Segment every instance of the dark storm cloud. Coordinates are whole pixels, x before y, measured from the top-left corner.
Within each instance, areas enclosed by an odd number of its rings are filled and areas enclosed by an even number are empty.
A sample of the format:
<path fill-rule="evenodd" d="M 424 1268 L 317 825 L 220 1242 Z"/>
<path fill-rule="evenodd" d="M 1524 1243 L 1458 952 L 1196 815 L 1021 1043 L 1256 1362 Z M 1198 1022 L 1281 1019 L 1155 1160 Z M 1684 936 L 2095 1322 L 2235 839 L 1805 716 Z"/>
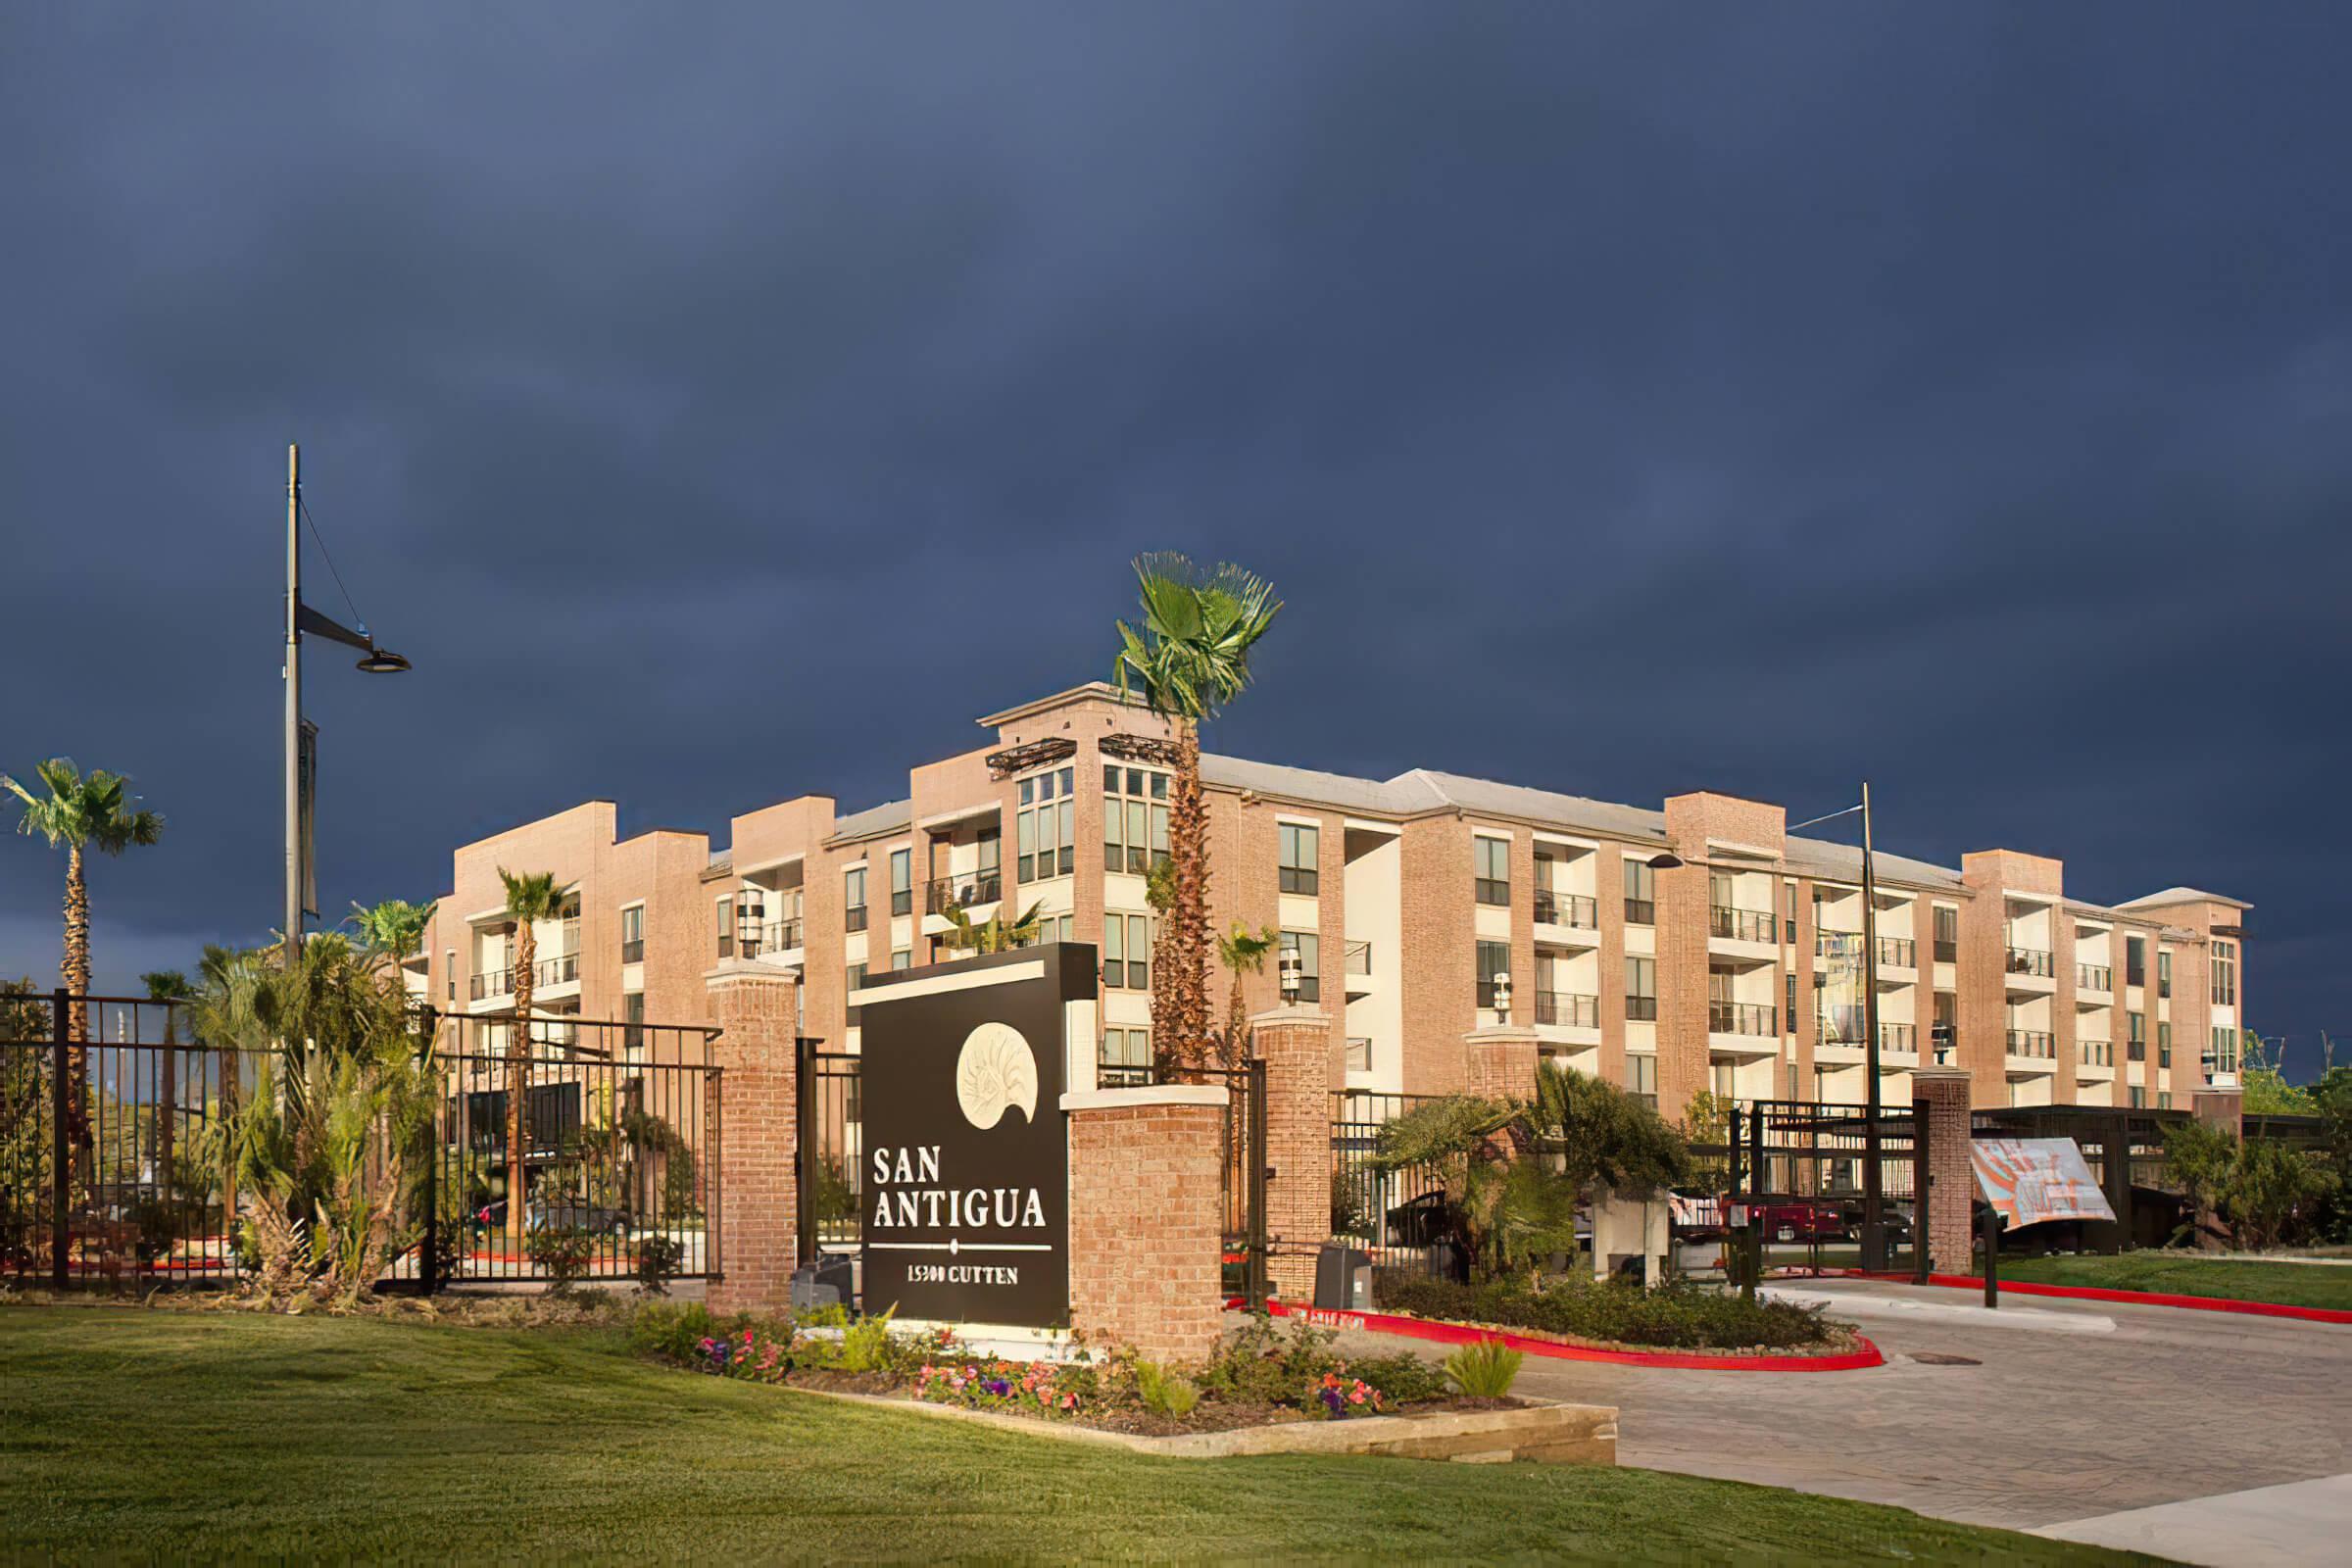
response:
<path fill-rule="evenodd" d="M 165 846 L 94 872 L 107 977 L 267 926 L 274 904 L 277 525 L 284 441 L 304 441 L 309 498 L 362 609 L 419 671 L 374 683 L 317 660 L 311 708 L 326 728 L 328 899 L 438 892 L 453 841 L 596 794 L 619 798 L 628 822 L 697 825 L 808 787 L 861 805 L 903 785 L 904 764 L 967 743 L 974 713 L 1102 670 L 1130 553 L 1172 545 L 1258 565 L 1292 601 L 1261 686 L 1213 738 L 1235 751 L 1378 774 L 1430 764 L 1640 802 L 1706 784 L 1827 809 L 1869 770 L 1896 848 L 1944 859 L 1995 843 L 2064 855 L 2074 892 L 2120 899 L 2179 881 L 2236 891 L 2261 906 L 2248 993 L 2266 1033 L 2348 1029 L 2340 855 L 2313 825 L 2341 808 L 2352 562 L 2352 206 L 2338 173 L 2349 27 L 2330 8 L 2022 10 L 989 6 L 540 12 L 46 9 L 13 18 L 0 69 L 13 372 L 0 395 L 0 493 L 9 516 L 7 767 L 55 750 L 129 770 L 173 822 Z M 52 968 L 56 865 L 25 845 L 0 858 L 0 969 Z"/>

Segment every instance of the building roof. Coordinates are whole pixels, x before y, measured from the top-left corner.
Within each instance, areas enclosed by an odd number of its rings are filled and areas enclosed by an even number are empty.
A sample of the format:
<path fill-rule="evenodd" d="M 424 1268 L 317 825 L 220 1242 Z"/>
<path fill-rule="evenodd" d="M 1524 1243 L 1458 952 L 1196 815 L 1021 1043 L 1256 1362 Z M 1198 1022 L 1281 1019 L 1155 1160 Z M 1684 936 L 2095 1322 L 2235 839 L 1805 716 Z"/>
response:
<path fill-rule="evenodd" d="M 1006 710 L 981 717 L 976 722 L 983 727 L 996 728 L 1033 714 L 1061 707 L 1079 699 L 1095 699 L 1138 708 L 1146 706 L 1141 698 L 1131 695 L 1123 697 L 1114 686 L 1104 681 L 1090 681 L 1075 687 L 1020 704 Z"/>
<path fill-rule="evenodd" d="M 2239 909 L 2251 908 L 2252 905 L 2223 895 L 2187 887 L 2173 887 L 2157 893 L 2126 901 L 2117 906 L 2118 909 L 2150 908 L 2191 903 L 2212 903 Z"/>
<path fill-rule="evenodd" d="M 911 821 L 911 804 L 908 799 L 879 805 L 836 819 L 833 833 L 827 842 L 839 843 L 876 836 L 907 827 Z"/>

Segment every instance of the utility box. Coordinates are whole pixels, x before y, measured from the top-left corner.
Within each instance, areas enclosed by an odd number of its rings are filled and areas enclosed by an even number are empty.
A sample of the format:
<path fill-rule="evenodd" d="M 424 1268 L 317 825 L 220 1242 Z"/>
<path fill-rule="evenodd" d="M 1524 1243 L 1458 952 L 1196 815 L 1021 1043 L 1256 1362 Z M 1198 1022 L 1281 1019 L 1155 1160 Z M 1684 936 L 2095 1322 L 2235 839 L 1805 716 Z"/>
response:
<path fill-rule="evenodd" d="M 852 1260 L 842 1256 L 821 1256 L 798 1267 L 791 1278 L 790 1304 L 795 1313 L 833 1305 L 852 1305 L 855 1292 Z"/>
<path fill-rule="evenodd" d="M 1367 1253 L 1345 1246 L 1328 1243 L 1319 1250 L 1316 1266 L 1313 1304 L 1318 1308 L 1348 1311 L 1366 1311 L 1372 1307 L 1371 1291 L 1372 1264 Z"/>

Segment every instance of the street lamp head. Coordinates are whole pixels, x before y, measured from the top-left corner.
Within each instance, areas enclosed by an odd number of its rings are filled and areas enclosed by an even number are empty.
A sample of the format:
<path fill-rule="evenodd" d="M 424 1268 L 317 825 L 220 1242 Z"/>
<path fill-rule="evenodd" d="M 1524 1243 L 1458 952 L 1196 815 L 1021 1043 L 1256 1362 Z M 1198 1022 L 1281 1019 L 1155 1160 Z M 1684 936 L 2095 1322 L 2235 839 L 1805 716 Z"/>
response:
<path fill-rule="evenodd" d="M 1667 870 L 1680 868 L 1686 864 L 1682 858 L 1670 851 L 1651 857 L 1646 862 L 1649 867 L 1655 870 Z"/>
<path fill-rule="evenodd" d="M 407 659 L 370 643 L 367 655 L 355 664 L 359 670 L 371 673 L 394 673 L 408 671 L 413 667 Z"/>

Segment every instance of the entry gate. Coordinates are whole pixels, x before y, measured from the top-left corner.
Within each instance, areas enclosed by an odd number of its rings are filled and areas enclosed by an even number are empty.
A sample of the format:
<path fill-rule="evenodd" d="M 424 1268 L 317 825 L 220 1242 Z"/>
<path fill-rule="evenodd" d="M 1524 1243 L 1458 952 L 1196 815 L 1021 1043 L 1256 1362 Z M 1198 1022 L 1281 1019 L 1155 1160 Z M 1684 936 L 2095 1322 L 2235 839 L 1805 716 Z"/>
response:
<path fill-rule="evenodd" d="M 1724 1158 L 1728 1203 L 1742 1206 L 1766 1267 L 1798 1267 L 1817 1272 L 1861 1266 L 1867 1163 L 1875 1157 L 1879 1174 L 1886 1270 L 1924 1276 L 1927 1255 L 1926 1145 L 1924 1121 L 1909 1107 L 1883 1106 L 1874 1125 L 1865 1106 L 1764 1100 L 1733 1107 Z M 1701 1208 L 1698 1212 L 1727 1248 L 1741 1241 L 1729 1213 Z"/>
<path fill-rule="evenodd" d="M 1199 1069 L 1199 1080 L 1228 1090 L 1220 1131 L 1223 1218 L 1221 1286 L 1227 1298 L 1239 1298 L 1253 1309 L 1264 1304 L 1268 1297 L 1268 1258 L 1271 1244 L 1266 1219 L 1267 1144 L 1266 1139 L 1266 1063 L 1253 1056 L 1239 1067 Z M 1324 1237 L 1280 1239 L 1285 1246 L 1318 1249 Z"/>
<path fill-rule="evenodd" d="M 798 1041 L 797 1256 L 808 1261 L 823 1253 L 856 1254 L 861 1243 L 862 1137 L 861 1056 L 855 1054 L 823 1051 L 819 1040 L 804 1037 Z"/>

